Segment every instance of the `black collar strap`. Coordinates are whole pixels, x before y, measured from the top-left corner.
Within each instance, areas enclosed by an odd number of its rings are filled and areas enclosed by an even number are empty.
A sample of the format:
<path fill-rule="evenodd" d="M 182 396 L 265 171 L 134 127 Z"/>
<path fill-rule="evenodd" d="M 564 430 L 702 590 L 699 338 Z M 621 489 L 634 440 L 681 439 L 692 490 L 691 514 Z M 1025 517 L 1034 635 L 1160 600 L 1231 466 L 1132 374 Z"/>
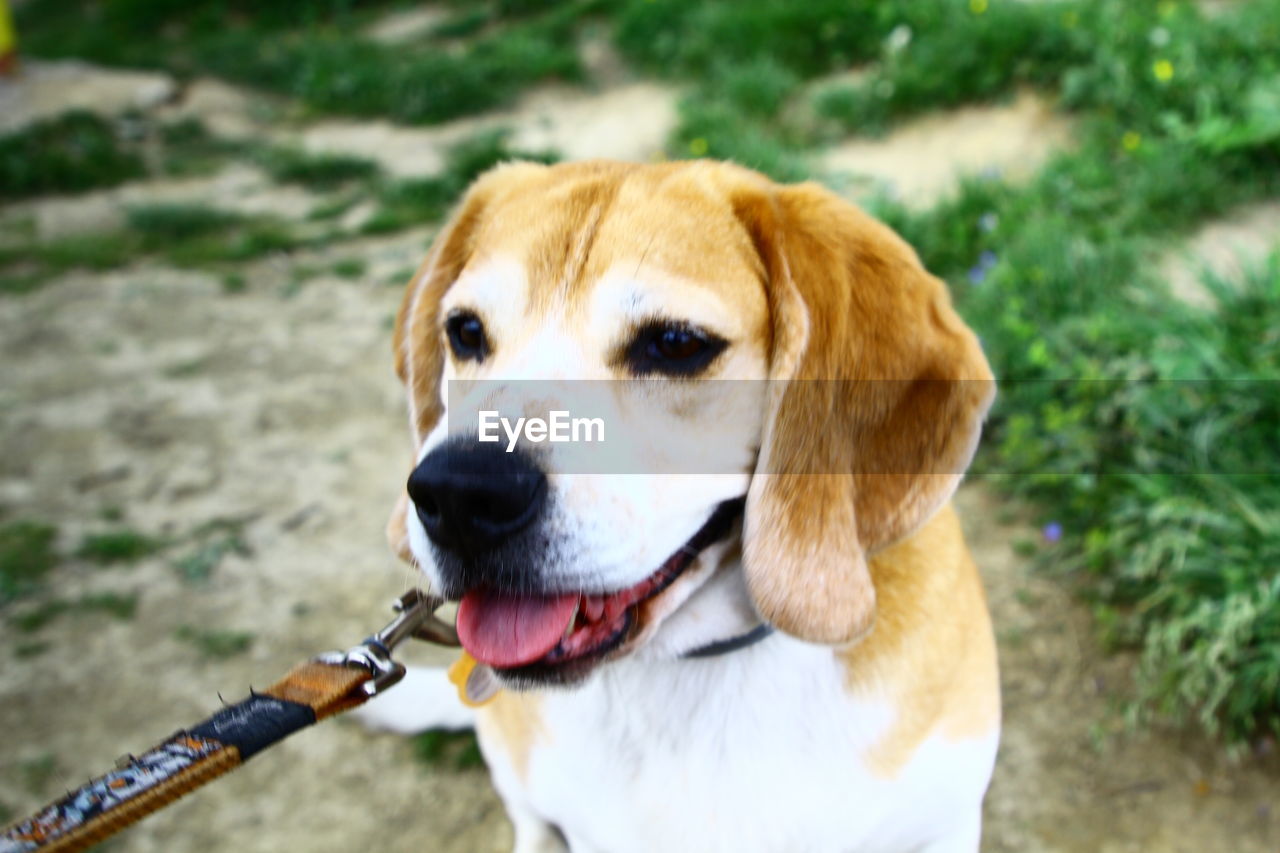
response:
<path fill-rule="evenodd" d="M 762 623 L 751 630 L 743 634 L 723 640 L 715 641 L 682 654 L 682 659 L 693 659 L 714 657 L 726 654 L 754 645 L 774 633 L 774 628 L 766 623 Z"/>

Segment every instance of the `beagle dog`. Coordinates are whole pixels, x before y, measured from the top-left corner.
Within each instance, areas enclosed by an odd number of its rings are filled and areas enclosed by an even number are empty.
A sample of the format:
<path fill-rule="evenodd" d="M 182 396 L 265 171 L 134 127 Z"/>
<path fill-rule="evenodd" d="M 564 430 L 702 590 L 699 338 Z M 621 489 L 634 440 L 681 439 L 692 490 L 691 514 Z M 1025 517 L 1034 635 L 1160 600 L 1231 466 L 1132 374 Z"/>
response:
<path fill-rule="evenodd" d="M 949 500 L 974 452 L 995 385 L 977 339 L 954 312 L 946 288 L 891 229 L 816 184 L 779 185 L 743 167 L 707 161 L 642 165 L 592 161 L 558 165 L 504 164 L 483 175 L 467 192 L 408 287 L 393 334 L 396 367 L 407 388 L 415 452 L 411 477 L 388 526 L 392 548 L 421 569 L 429 590 L 458 602 L 458 632 L 468 653 L 501 689 L 475 711 L 463 705 L 441 670 L 417 669 L 401 687 L 369 706 L 365 721 L 400 731 L 474 724 L 494 783 L 513 821 L 516 851 L 973 851 L 979 844 L 982 800 L 994 766 L 1001 714 L 995 646 L 983 590 Z M 570 449 L 525 432 L 482 444 L 485 412 L 525 416 L 570 405 L 549 389 L 586 381 L 600 388 L 601 421 L 623 439 L 635 468 L 593 471 L 557 464 Z M 644 468 L 676 445 L 695 448 L 678 466 Z"/>

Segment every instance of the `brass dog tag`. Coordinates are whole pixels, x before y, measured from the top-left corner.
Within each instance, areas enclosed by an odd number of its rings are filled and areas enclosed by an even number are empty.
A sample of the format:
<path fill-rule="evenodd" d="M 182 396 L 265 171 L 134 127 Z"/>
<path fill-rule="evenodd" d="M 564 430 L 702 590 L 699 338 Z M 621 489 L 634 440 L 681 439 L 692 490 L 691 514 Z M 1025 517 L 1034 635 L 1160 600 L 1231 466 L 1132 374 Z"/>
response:
<path fill-rule="evenodd" d="M 479 663 L 465 649 L 448 670 L 448 678 L 457 687 L 460 700 L 469 707 L 480 707 L 492 700 L 502 688 L 490 666 Z"/>

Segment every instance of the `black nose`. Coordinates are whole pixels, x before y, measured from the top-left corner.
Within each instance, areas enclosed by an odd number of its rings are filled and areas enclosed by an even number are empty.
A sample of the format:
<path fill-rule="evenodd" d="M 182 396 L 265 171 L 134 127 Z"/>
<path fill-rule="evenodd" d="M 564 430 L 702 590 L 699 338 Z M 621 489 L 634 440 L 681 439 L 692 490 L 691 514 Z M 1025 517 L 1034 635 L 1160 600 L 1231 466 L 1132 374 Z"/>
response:
<path fill-rule="evenodd" d="M 427 534 L 436 545 L 470 556 L 480 555 L 501 545 L 529 525 L 537 516 L 546 499 L 546 476 L 520 452 L 507 453 L 499 444 L 483 444 L 472 441 L 454 441 L 441 446 L 427 455 L 410 476 L 407 489 Z"/>

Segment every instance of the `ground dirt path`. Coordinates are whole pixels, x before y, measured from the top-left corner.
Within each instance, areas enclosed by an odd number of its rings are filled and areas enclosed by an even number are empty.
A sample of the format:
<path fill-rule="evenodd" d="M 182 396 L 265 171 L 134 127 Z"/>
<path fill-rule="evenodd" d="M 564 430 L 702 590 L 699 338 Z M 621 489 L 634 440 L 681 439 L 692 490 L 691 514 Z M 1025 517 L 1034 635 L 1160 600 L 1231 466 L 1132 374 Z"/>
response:
<path fill-rule="evenodd" d="M 32 635 L 5 618 L 0 633 L 0 805 L 20 814 L 214 709 L 219 694 L 231 699 L 272 680 L 303 656 L 357 639 L 385 617 L 385 604 L 413 581 L 384 548 L 382 526 L 408 465 L 407 427 L 387 348 L 401 270 L 418 263 L 432 234 L 426 229 L 255 263 L 244 268 L 245 292 L 226 293 L 215 276 L 146 265 L 103 274 L 73 273 L 32 293 L 0 300 L 0 512 L 57 523 L 63 552 L 72 552 L 84 533 L 121 524 L 173 541 L 167 550 L 127 567 L 103 569 L 69 556 L 51 574 L 52 593 L 65 600 L 104 591 L 138 594 L 138 612 L 126 622 L 92 611 L 70 611 Z M 985 849 L 996 851 L 1273 851 L 1280 848 L 1280 778 L 1274 754 L 1230 763 L 1198 737 L 1176 733 L 1127 735 L 1114 708 L 1128 680 L 1128 660 L 1104 656 L 1094 642 L 1088 614 L 1057 582 L 1032 572 L 1013 544 L 1037 533 L 984 482 L 969 482 L 957 497 L 971 545 L 984 572 L 1000 641 L 1006 716 L 1004 741 L 987 807 Z M 302 734 L 110 844 L 111 851 L 435 851 L 465 853 L 510 849 L 511 832 L 483 771 L 445 771 L 416 762 L 411 742 L 339 721 Z M 909 129 L 889 137 L 874 158 L 876 181 L 910 176 L 913 200 L 928 192 L 911 163 Z M 190 627 L 253 632 L 249 651 L 209 661 L 181 633 Z M 609 149 L 608 92 L 573 95 L 566 109 L 588 110 L 599 133 L 595 155 L 639 154 L 633 134 L 615 132 L 631 149 Z M 208 531 L 234 531 L 237 538 L 203 580 L 186 580 L 174 564 L 221 541 Z M 617 128 L 635 126 L 641 99 L 668 122 L 672 101 L 634 90 L 619 98 Z M 236 115 L 237 94 L 207 86 L 199 91 L 224 126 L 259 133 Z M 1043 115 L 1021 100 L 991 124 L 1002 134 L 1039 134 L 1016 117 Z M 534 113 L 550 139 L 567 127 L 543 92 Z M 355 281 L 315 271 L 352 256 L 366 264 Z M 450 138 L 446 128 L 395 136 L 403 146 Z M 339 148 L 344 135 L 329 124 L 302 139 Z M 1028 157 L 1028 145 L 1004 140 L 996 148 Z M 937 193 L 954 182 L 954 172 L 937 169 Z M 968 144 L 963 170 L 1001 165 L 974 161 Z M 955 119 L 973 135 L 972 111 Z M 948 115 L 926 119 L 946 134 Z M 58 112 L 42 101 L 33 112 Z"/>

